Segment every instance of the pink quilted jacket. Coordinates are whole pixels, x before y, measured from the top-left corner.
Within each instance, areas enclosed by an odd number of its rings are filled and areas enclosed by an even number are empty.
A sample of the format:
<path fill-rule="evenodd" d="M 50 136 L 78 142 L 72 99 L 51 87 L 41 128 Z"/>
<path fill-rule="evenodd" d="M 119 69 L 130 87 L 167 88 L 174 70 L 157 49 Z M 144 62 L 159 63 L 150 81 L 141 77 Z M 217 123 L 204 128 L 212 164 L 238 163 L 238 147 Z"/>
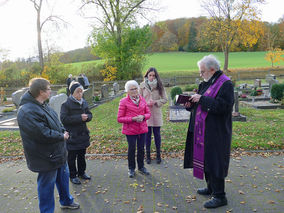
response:
<path fill-rule="evenodd" d="M 150 118 L 151 114 L 149 109 L 145 100 L 142 96 L 138 96 L 140 97 L 139 106 L 133 103 L 128 94 L 127 97 L 121 99 L 120 102 L 118 112 L 117 120 L 119 123 L 123 123 L 122 132 L 123 134 L 128 135 L 136 135 L 148 132 L 148 127 L 146 121 Z M 145 117 L 144 121 L 140 123 L 132 121 L 132 117 L 134 117 L 138 115 L 144 115 Z"/>

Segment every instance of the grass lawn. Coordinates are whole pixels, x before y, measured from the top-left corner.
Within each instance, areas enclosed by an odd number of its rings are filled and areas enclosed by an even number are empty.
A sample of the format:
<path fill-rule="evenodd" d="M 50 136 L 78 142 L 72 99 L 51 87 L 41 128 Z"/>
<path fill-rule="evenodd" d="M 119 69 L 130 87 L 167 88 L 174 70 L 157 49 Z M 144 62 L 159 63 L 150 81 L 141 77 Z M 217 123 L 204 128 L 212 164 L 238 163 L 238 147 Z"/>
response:
<path fill-rule="evenodd" d="M 247 117 L 247 122 L 233 122 L 233 132 L 232 149 L 242 148 L 246 150 L 274 150 L 284 149 L 284 109 L 263 110 L 240 107 L 240 112 Z M 121 124 L 117 123 L 116 117 L 120 98 L 118 98 L 110 102 L 102 105 L 96 108 L 92 109 L 93 115 L 93 121 L 88 124 L 91 134 L 91 145 L 88 149 L 88 153 L 95 153 L 99 154 L 106 153 L 111 153 L 116 154 L 123 153 L 127 153 L 127 146 L 126 137 L 121 132 Z M 161 130 L 162 144 L 162 150 L 165 152 L 177 152 L 183 150 L 184 148 L 188 125 L 188 123 L 173 123 L 168 121 L 168 104 L 163 107 L 164 125 Z M 15 155 L 15 156 L 23 154 L 19 132 L 7 131 L 0 131 L 0 152 L 2 156 Z"/>
<path fill-rule="evenodd" d="M 150 66 L 156 67 L 158 71 L 162 77 L 169 77 L 177 75 L 179 76 L 183 76 L 198 72 L 197 61 L 201 59 L 203 56 L 211 54 L 215 55 L 219 59 L 221 63 L 221 67 L 223 67 L 224 59 L 224 54 L 221 52 L 198 52 L 194 53 L 186 52 L 170 52 L 166 53 L 155 53 L 148 55 L 148 59 L 144 67 L 145 72 Z M 258 68 L 258 69 L 271 66 L 271 63 L 265 60 L 265 56 L 266 52 L 232 52 L 229 56 L 229 70 L 237 69 Z M 102 63 L 102 60 L 94 60 L 96 61 L 81 62 L 70 64 L 74 66 L 78 72 L 83 64 Z M 284 67 L 284 61 L 283 62 L 277 65 Z"/>

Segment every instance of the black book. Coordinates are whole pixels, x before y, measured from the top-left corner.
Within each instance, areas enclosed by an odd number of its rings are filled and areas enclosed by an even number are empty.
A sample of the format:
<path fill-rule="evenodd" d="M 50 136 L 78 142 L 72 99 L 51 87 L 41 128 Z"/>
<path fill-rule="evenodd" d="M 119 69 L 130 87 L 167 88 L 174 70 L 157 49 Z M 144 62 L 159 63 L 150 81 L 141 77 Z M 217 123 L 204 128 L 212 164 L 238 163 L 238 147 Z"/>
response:
<path fill-rule="evenodd" d="M 176 104 L 185 104 L 187 102 L 191 102 L 189 100 L 191 97 L 191 95 L 183 94 L 179 94 L 181 95 L 177 95 L 176 98 Z"/>

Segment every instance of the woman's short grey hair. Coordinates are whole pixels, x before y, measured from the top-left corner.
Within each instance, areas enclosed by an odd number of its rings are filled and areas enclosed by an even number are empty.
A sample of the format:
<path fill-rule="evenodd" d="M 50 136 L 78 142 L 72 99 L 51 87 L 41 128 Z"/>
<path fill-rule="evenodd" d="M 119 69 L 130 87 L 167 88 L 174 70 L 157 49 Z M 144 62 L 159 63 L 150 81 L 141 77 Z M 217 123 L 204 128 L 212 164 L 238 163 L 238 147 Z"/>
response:
<path fill-rule="evenodd" d="M 128 92 L 131 86 L 134 86 L 138 88 L 139 90 L 139 86 L 138 83 L 134 80 L 130 80 L 126 82 L 125 87 L 125 91 Z"/>
<path fill-rule="evenodd" d="M 216 57 L 212 55 L 207 55 L 209 56 L 204 56 L 201 60 L 197 62 L 198 67 L 200 68 L 202 64 L 203 65 L 208 69 L 211 69 L 212 68 L 216 71 L 220 70 L 220 63 L 216 58 Z"/>

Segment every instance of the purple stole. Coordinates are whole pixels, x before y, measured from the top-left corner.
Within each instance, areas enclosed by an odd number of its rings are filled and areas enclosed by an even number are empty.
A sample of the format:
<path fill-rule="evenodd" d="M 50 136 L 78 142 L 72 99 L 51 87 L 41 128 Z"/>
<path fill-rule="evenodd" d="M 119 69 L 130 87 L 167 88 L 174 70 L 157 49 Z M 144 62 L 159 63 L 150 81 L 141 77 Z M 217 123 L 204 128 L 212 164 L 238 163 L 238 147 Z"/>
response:
<path fill-rule="evenodd" d="M 204 155 L 205 125 L 205 121 L 208 114 L 208 112 L 206 111 L 202 111 L 200 103 L 197 108 L 195 120 L 194 133 L 193 164 L 193 176 L 200 179 L 203 179 L 204 175 Z M 225 81 L 231 80 L 224 74 L 222 74 L 206 91 L 203 95 L 204 96 L 215 98 L 219 90 Z"/>

